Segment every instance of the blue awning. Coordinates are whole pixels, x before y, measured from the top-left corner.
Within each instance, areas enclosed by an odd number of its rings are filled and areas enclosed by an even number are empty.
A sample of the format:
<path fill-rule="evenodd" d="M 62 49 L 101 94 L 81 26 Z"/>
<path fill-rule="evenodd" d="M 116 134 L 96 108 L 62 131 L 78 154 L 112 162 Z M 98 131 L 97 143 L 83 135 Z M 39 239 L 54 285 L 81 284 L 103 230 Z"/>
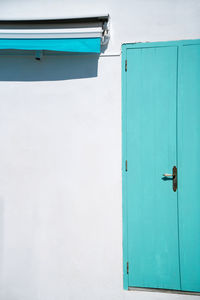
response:
<path fill-rule="evenodd" d="M 54 51 L 73 52 L 96 53 L 100 53 L 101 43 L 101 39 L 99 38 L 69 38 L 65 39 L 63 38 L 61 39 L 0 39 L 0 49 L 4 49 L 33 50 L 45 50 Z"/>

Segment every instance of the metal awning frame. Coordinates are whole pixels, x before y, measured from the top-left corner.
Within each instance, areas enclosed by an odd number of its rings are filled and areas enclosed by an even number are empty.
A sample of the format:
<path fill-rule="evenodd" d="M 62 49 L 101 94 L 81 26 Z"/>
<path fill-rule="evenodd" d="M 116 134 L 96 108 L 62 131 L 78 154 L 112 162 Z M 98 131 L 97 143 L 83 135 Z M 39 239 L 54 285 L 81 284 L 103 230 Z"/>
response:
<path fill-rule="evenodd" d="M 101 44 L 104 45 L 108 42 L 109 38 L 109 15 L 105 15 L 103 16 L 77 17 L 70 18 L 64 19 L 65 18 L 57 19 L 46 19 L 12 20 L 0 20 L 0 39 L 40 39 L 73 38 L 90 38 L 101 37 Z"/>
<path fill-rule="evenodd" d="M 105 15 L 99 15 L 63 18 L 47 19 L 43 18 L 37 19 L 10 19 L 0 20 L 0 40 L 14 40 L 21 39 L 19 40 L 50 39 L 81 39 L 100 38 L 101 44 L 104 47 L 108 42 L 110 37 L 109 32 L 109 15 L 107 14 Z M 43 51 L 37 50 L 36 53 L 36 59 L 40 59 L 43 55 Z"/>

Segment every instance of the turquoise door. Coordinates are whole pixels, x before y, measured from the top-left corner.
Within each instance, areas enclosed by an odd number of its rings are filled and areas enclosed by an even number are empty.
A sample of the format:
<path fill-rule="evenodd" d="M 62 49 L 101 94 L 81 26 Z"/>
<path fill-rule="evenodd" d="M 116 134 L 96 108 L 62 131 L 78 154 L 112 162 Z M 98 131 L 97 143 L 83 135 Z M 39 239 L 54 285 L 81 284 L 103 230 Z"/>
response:
<path fill-rule="evenodd" d="M 200 292 L 200 187 L 198 180 L 200 141 L 200 46 L 189 42 L 172 42 L 170 43 L 159 43 L 128 45 L 124 45 L 123 52 L 123 107 L 123 219 L 124 260 L 124 287 L 156 288 Z M 175 165 L 178 171 L 178 187 L 175 191 L 173 176 L 163 176 L 164 173 L 171 173 Z"/>

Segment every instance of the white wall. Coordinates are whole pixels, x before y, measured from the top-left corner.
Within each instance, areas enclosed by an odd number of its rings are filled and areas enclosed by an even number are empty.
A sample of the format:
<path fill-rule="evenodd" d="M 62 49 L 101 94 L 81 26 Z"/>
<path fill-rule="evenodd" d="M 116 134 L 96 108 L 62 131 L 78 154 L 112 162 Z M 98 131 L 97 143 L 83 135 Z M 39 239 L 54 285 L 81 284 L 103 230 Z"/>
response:
<path fill-rule="evenodd" d="M 105 300 L 190 299 L 195 297 L 190 296 L 124 291 L 122 280 L 122 214 L 121 179 L 121 56 L 108 56 L 114 53 L 120 54 L 121 42 L 170 40 L 179 39 L 191 39 L 200 37 L 200 0 L 164 0 L 88 1 L 40 0 L 36 1 L 0 0 L 0 19 L 44 17 L 66 17 L 74 15 L 100 14 L 107 11 L 111 16 L 111 40 L 105 56 L 99 57 L 88 55 L 81 56 L 75 55 L 54 57 L 46 56 L 39 62 L 31 56 L 0 56 L 0 246 L 0 299 L 5 300 Z"/>

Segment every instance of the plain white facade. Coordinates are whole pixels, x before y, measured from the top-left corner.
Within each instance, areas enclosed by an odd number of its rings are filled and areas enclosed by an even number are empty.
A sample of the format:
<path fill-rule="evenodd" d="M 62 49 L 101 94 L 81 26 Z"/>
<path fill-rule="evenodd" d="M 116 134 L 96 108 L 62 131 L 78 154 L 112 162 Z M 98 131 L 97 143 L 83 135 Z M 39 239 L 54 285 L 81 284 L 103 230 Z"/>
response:
<path fill-rule="evenodd" d="M 98 58 L 94 55 L 76 55 L 44 56 L 41 61 L 36 61 L 32 55 L 0 55 L 0 250 L 0 300 L 116 300 L 191 299 L 197 296 L 127 291 L 123 290 L 122 267 L 122 204 L 121 181 L 121 44 L 127 42 L 165 41 L 200 38 L 200 0 L 128 0 L 124 1 L 110 0 L 95 1 L 39 0 L 0 0 L 0 19 L 66 18 L 73 16 L 110 14 L 110 40 L 107 50 Z"/>

